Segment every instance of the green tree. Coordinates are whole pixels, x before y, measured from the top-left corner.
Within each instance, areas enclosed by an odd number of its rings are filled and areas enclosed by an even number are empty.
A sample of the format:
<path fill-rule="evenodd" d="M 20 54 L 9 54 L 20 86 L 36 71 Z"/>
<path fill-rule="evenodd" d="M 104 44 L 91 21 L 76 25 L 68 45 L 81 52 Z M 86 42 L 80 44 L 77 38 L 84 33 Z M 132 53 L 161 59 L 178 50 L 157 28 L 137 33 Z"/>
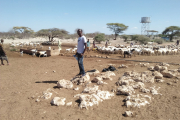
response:
<path fill-rule="evenodd" d="M 44 38 L 44 36 L 48 37 L 50 42 L 51 42 L 55 41 L 52 39 L 56 37 L 62 38 L 68 34 L 69 32 L 65 30 L 57 28 L 52 28 L 50 29 L 42 29 L 37 32 L 36 33 L 37 36 L 43 36 Z"/>
<path fill-rule="evenodd" d="M 13 26 L 13 30 L 16 32 L 25 33 L 33 33 L 34 31 L 30 28 L 22 26 L 22 27 L 15 26 L 14 28 Z"/>
<path fill-rule="evenodd" d="M 170 41 L 172 41 L 173 37 L 177 35 L 179 35 L 180 31 L 180 27 L 178 26 L 169 26 L 171 27 L 167 27 L 162 33 L 164 35 L 166 35 L 170 37 Z"/>
<path fill-rule="evenodd" d="M 116 37 L 121 33 L 123 33 L 123 31 L 127 30 L 128 26 L 125 25 L 120 23 L 107 23 L 107 28 L 108 28 L 115 33 L 115 39 L 116 41 Z"/>
<path fill-rule="evenodd" d="M 124 40 L 125 43 L 129 37 L 130 36 L 123 34 L 125 35 L 121 35 L 121 36 Z"/>
<path fill-rule="evenodd" d="M 34 32 L 31 28 L 22 26 L 21 27 L 17 26 L 16 26 L 14 27 L 13 28 L 13 29 L 18 38 L 23 38 L 27 36 L 29 36 L 34 34 Z"/>
<path fill-rule="evenodd" d="M 104 33 L 100 33 L 98 34 L 94 37 L 95 41 L 99 42 L 100 43 L 103 41 L 105 41 L 105 34 Z"/>

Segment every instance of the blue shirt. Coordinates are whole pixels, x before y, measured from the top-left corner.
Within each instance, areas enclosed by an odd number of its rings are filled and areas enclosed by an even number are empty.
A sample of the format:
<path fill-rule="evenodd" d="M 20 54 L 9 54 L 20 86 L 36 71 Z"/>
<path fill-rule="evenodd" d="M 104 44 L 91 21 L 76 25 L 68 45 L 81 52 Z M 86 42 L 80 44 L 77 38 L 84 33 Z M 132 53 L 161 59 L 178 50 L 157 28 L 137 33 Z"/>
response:
<path fill-rule="evenodd" d="M 87 47 L 90 47 L 90 42 L 87 42 Z"/>

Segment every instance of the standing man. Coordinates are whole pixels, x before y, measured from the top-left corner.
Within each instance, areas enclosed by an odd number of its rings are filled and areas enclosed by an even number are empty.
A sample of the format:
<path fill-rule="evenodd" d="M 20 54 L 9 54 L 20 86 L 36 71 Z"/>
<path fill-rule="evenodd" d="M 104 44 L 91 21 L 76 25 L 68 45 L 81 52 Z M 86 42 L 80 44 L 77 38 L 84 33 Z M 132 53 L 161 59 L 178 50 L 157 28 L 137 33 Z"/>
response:
<path fill-rule="evenodd" d="M 108 44 L 106 40 L 105 47 L 106 49 L 108 46 Z"/>
<path fill-rule="evenodd" d="M 87 51 L 89 54 L 90 50 L 90 42 L 88 38 L 87 45 Z"/>
<path fill-rule="evenodd" d="M 2 38 L 1 41 L 2 46 L 4 41 Z"/>
<path fill-rule="evenodd" d="M 130 47 L 134 46 L 133 45 L 132 41 L 130 44 Z"/>
<path fill-rule="evenodd" d="M 6 60 L 7 61 L 7 65 L 9 65 L 8 59 L 4 50 L 3 49 L 2 45 L 0 45 L 0 58 L 1 62 L 0 66 L 3 65 L 4 65 L 3 60 Z"/>
<path fill-rule="evenodd" d="M 85 36 L 81 34 L 83 33 L 82 29 L 78 29 L 77 32 L 77 33 L 79 36 L 78 40 L 77 53 L 76 54 L 78 58 L 78 63 L 80 71 L 78 75 L 82 75 L 82 77 L 86 75 L 84 69 L 83 60 L 85 51 L 86 51 L 87 46 L 86 45 L 87 41 Z"/>
<path fill-rule="evenodd" d="M 61 42 L 62 41 L 58 40 L 58 44 L 59 52 L 61 49 Z"/>
<path fill-rule="evenodd" d="M 93 42 L 93 46 L 95 49 L 95 39 Z"/>
<path fill-rule="evenodd" d="M 176 43 L 178 47 L 179 44 L 179 40 L 178 39 Z"/>

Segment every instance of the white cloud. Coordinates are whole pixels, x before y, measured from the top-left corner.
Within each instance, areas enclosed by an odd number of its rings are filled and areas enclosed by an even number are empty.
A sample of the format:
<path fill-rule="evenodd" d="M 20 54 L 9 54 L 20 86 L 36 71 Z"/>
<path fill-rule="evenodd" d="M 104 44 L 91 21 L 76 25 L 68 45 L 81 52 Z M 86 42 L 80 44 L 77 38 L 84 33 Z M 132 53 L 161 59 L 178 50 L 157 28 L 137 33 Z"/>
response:
<path fill-rule="evenodd" d="M 134 27 L 131 29 L 138 29 L 138 27 Z"/>
<path fill-rule="evenodd" d="M 64 15 L 68 15 L 68 13 L 64 13 Z"/>

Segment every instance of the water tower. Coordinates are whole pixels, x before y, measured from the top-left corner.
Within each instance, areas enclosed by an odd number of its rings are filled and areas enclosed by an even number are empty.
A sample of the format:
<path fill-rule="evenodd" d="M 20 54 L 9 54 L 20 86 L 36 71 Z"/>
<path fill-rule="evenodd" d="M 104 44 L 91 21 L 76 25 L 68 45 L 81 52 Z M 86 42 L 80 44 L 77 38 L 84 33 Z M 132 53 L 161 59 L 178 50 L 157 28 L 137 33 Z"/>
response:
<path fill-rule="evenodd" d="M 142 17 L 141 20 L 140 24 L 141 23 L 142 23 L 141 30 L 141 35 L 147 35 L 147 32 L 149 29 L 150 17 Z"/>

